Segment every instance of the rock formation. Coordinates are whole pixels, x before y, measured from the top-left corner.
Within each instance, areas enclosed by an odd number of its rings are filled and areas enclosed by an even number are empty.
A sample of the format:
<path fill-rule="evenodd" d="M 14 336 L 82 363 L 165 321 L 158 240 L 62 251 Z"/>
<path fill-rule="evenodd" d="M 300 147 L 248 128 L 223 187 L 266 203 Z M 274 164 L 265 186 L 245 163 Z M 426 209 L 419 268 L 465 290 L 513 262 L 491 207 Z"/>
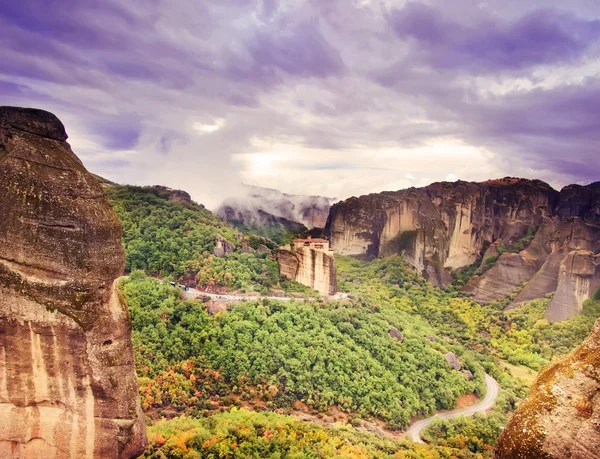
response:
<path fill-rule="evenodd" d="M 86 170 L 70 148 L 64 126 L 54 115 L 40 110 L 0 107 L 0 269 L 0 419 L 0 458 L 130 458 L 142 453 L 146 445 L 145 424 L 139 401 L 138 386 L 134 368 L 130 316 L 115 287 L 115 280 L 123 273 L 124 263 L 120 223 L 105 197 L 101 186 Z"/>
<path fill-rule="evenodd" d="M 215 239 L 215 246 L 213 250 L 213 254 L 218 257 L 223 257 L 228 254 L 234 252 L 236 248 L 235 244 L 231 242 L 219 235 L 217 235 Z"/>
<path fill-rule="evenodd" d="M 332 206 L 325 233 L 331 238 L 332 248 L 337 252 L 350 255 L 385 256 L 404 252 L 406 261 L 416 267 L 422 275 L 438 286 L 451 280 L 450 270 L 471 265 L 480 257 L 486 246 L 502 238 L 507 244 L 521 237 L 531 227 L 540 223 L 558 201 L 558 194 L 543 182 L 515 179 L 504 179 L 480 183 L 459 182 L 451 183 L 435 183 L 425 188 L 404 190 L 352 198 Z"/>
<path fill-rule="evenodd" d="M 156 185 L 151 188 L 168 193 L 168 200 L 173 202 L 177 202 L 191 204 L 195 204 L 191 197 L 188 193 L 182 190 L 178 190 L 167 187 L 160 185 Z"/>
<path fill-rule="evenodd" d="M 290 245 L 280 248 L 278 258 L 280 275 L 289 279 L 310 287 L 324 295 L 334 295 L 337 291 L 336 271 L 335 262 L 332 251 L 329 250 L 329 245 L 328 241 L 320 239 L 297 239 Z"/>
<path fill-rule="evenodd" d="M 458 371 L 462 369 L 462 366 L 458 358 L 454 353 L 450 352 L 448 352 L 445 356 L 446 361 L 451 368 Z"/>
<path fill-rule="evenodd" d="M 542 458 L 565 459 L 569 458 L 586 459 L 595 459 L 599 456 L 598 448 L 600 444 L 600 321 L 597 321 L 590 335 L 583 344 L 566 356 L 542 369 L 526 398 L 517 409 L 499 439 L 496 450 L 496 459 L 533 459 Z"/>
<path fill-rule="evenodd" d="M 513 302 L 513 307 L 557 290 L 560 266 L 572 250 L 590 250 L 597 254 L 600 250 L 600 182 L 585 186 L 571 185 L 558 192 L 545 183 L 537 180 L 506 178 L 481 183 L 462 182 L 448 183 L 436 183 L 424 188 L 381 193 L 349 199 L 332 206 L 325 231 L 335 251 L 343 254 L 375 257 L 403 253 L 407 262 L 415 267 L 420 274 L 437 286 L 451 282 L 451 271 L 468 266 L 481 259 L 477 274 L 464 289 L 472 293 L 475 300 L 484 303 L 499 300 L 527 283 Z M 573 308 L 570 302 L 565 309 Z"/>
<path fill-rule="evenodd" d="M 404 336 L 402 332 L 400 331 L 395 327 L 390 325 L 389 329 L 389 333 L 391 337 L 402 343 L 404 340 Z"/>
<path fill-rule="evenodd" d="M 565 320 L 582 312 L 583 307 L 583 303 L 586 299 L 590 298 L 600 285 L 600 254 L 596 255 L 591 251 L 587 250 L 571 251 L 561 263 L 558 278 L 558 287 L 547 309 L 545 316 L 550 322 L 555 322 Z"/>

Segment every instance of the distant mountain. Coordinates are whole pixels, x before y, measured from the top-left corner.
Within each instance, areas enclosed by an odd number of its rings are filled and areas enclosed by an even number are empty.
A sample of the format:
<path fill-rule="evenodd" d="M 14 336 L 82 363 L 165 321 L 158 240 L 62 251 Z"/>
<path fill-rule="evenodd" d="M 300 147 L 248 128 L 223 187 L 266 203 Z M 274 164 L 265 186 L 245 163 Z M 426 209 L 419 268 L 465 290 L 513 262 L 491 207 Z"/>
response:
<path fill-rule="evenodd" d="M 332 206 L 325 233 L 331 240 L 331 246 L 337 253 L 378 257 L 404 253 L 406 261 L 415 267 L 419 273 L 436 285 L 451 283 L 453 272 L 471 266 L 477 271 L 464 288 L 480 303 L 498 301 L 511 294 L 516 295 L 512 307 L 557 292 L 545 316 L 551 321 L 565 320 L 581 311 L 583 301 L 591 296 L 600 283 L 600 182 L 586 186 L 570 185 L 558 192 L 542 181 L 506 177 L 479 183 L 458 181 L 437 183 L 424 187 L 351 198 Z"/>
<path fill-rule="evenodd" d="M 254 232 L 277 241 L 285 240 L 286 236 L 292 234 L 303 233 L 314 228 L 323 228 L 326 223 L 330 207 L 333 200 L 325 197 L 315 196 L 289 195 L 273 189 L 249 186 L 244 186 L 245 194 L 228 198 L 220 205 L 216 212 L 220 216 L 240 229 Z"/>

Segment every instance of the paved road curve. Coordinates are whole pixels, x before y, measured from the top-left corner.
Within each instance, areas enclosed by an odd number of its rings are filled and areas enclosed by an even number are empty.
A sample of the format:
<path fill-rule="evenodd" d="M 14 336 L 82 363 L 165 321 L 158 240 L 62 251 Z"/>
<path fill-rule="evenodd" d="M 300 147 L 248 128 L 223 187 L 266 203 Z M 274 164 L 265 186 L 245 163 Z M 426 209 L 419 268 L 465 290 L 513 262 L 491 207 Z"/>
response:
<path fill-rule="evenodd" d="M 426 419 L 416 422 L 410 426 L 405 435 L 417 443 L 424 443 L 420 436 L 421 432 L 429 426 L 433 420 L 437 417 L 444 419 L 449 419 L 458 417 L 462 415 L 467 416 L 471 416 L 477 413 L 485 412 L 493 406 L 499 394 L 499 386 L 495 379 L 487 374 L 485 375 L 486 391 L 484 399 L 478 403 L 472 406 L 447 412 L 440 413 Z"/>

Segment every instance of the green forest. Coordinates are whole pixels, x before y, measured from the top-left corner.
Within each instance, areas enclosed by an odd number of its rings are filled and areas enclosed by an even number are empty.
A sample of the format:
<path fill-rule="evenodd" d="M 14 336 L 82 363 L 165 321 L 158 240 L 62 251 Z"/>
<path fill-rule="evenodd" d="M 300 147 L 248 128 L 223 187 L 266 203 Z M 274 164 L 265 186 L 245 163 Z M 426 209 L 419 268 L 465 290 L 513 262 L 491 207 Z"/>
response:
<path fill-rule="evenodd" d="M 533 374 L 553 358 L 569 351 L 583 340 L 600 314 L 600 301 L 586 301 L 583 314 L 563 323 L 551 324 L 542 318 L 549 299 L 537 300 L 517 309 L 503 311 L 510 298 L 483 307 L 459 290 L 469 276 L 469 269 L 457 273 L 455 283 L 442 289 L 434 288 L 405 263 L 401 255 L 367 261 L 336 255 L 339 289 L 349 295 L 344 300 L 323 300 L 305 287 L 279 278 L 275 252 L 277 245 L 261 236 L 240 233 L 198 204 L 168 201 L 168 192 L 158 189 L 108 185 L 107 193 L 122 222 L 128 276 L 120 281 L 119 289 L 131 312 L 141 402 L 149 425 L 150 445 L 145 456 L 154 458 L 239 457 L 315 457 L 488 458 L 508 417 L 526 393 L 528 381 L 518 376 L 527 371 Z M 490 415 L 434 422 L 424 434 L 427 445 L 416 445 L 402 438 L 401 431 L 414 420 L 454 407 L 464 396 L 483 396 L 486 371 L 500 383 L 501 393 Z M 233 303 L 213 311 L 208 299 L 184 300 L 179 289 L 169 285 L 171 280 L 202 288 L 268 293 L 277 290 L 300 293 L 302 298 L 286 302 L 269 299 Z M 228 254 L 215 255 L 215 242 L 219 236 L 232 244 Z M 444 357 L 450 352 L 459 358 L 461 370 L 452 369 Z"/>
<path fill-rule="evenodd" d="M 122 291 L 131 310 L 137 354 L 138 371 L 143 377 L 152 378 L 183 361 L 196 358 L 218 372 L 230 386 L 230 392 L 241 394 L 241 400 L 264 399 L 268 408 L 288 408 L 296 401 L 301 401 L 315 411 L 324 411 L 333 406 L 362 417 L 376 416 L 387 422 L 391 428 L 404 427 L 414 415 L 431 415 L 435 410 L 452 408 L 460 395 L 473 392 L 482 393 L 483 368 L 465 351 L 465 365 L 476 377 L 471 383 L 464 374 L 450 369 L 443 356 L 451 347 L 429 341 L 425 336 L 433 331 L 401 311 L 383 311 L 355 300 L 342 303 L 310 302 L 280 302 L 268 300 L 238 304 L 227 313 L 210 316 L 199 301 L 181 301 L 177 290 L 137 271 L 122 282 Z M 389 334 L 390 325 L 404 330 L 405 338 L 401 344 Z"/>
<path fill-rule="evenodd" d="M 254 235 L 244 235 L 198 204 L 168 201 L 169 192 L 156 188 L 128 186 L 107 186 L 106 193 L 123 226 L 123 241 L 126 251 L 126 271 L 142 270 L 151 275 L 171 278 L 185 282 L 186 285 L 208 290 L 218 287 L 245 292 L 269 293 L 273 288 L 309 295 L 313 294 L 307 288 L 286 280 L 280 280 L 277 262 L 273 255 L 278 246 L 270 240 Z M 216 237 L 221 237 L 233 246 L 234 250 L 221 257 L 214 255 Z M 258 250 L 260 246 L 266 247 L 271 253 Z"/>

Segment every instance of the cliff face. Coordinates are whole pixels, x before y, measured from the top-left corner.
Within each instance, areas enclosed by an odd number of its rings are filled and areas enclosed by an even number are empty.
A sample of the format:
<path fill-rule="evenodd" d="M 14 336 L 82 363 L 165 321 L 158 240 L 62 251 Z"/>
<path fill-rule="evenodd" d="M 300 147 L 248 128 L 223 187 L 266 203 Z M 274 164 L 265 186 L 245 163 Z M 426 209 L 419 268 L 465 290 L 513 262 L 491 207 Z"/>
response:
<path fill-rule="evenodd" d="M 543 182 L 514 179 L 505 179 L 480 183 L 436 183 L 425 188 L 411 189 L 353 198 L 332 206 L 326 229 L 334 250 L 344 254 L 357 255 L 386 256 L 404 251 L 407 261 L 417 268 L 427 279 L 438 285 L 450 280 L 449 270 L 467 266 L 475 262 L 489 244 L 501 239 L 508 243 L 521 237 L 530 227 L 540 224 L 558 201 L 558 194 Z"/>
<path fill-rule="evenodd" d="M 597 458 L 600 441 L 600 323 L 598 320 L 591 334 L 584 343 L 567 356 L 545 367 L 538 376 L 527 397 L 516 410 L 497 443 L 496 459 L 529 459 L 544 458 L 565 459 L 569 458 L 588 459 Z"/>
<path fill-rule="evenodd" d="M 134 367 L 129 313 L 113 285 L 124 269 L 124 253 L 121 244 L 121 227 L 99 184 L 86 170 L 65 141 L 67 137 L 62 123 L 52 114 L 38 110 L 0 107 L 0 269 L 0 445 L 0 456 L 7 458 L 52 457 L 71 458 L 125 458 L 139 456 L 146 444 L 144 419 L 140 408 L 137 382 Z"/>
<path fill-rule="evenodd" d="M 436 183 L 424 188 L 403 190 L 352 198 L 332 206 L 325 232 L 330 238 L 333 250 L 350 255 L 384 256 L 404 252 L 406 261 L 414 266 L 427 279 L 437 286 L 451 281 L 451 270 L 469 266 L 481 256 L 484 261 L 478 275 L 473 278 L 465 288 L 480 302 L 496 301 L 512 292 L 524 282 L 529 283 L 515 300 L 514 305 L 540 297 L 557 289 L 560 266 L 567 255 L 574 250 L 600 251 L 600 184 L 566 187 L 559 193 L 541 181 L 507 178 L 480 183 Z M 499 256 L 491 269 L 483 269 L 486 258 Z M 500 253 L 500 248 L 520 247 L 521 251 L 513 250 Z M 529 234 L 534 238 L 524 239 Z"/>
<path fill-rule="evenodd" d="M 280 275 L 297 282 L 310 287 L 324 295 L 334 295 L 337 291 L 336 271 L 334 258 L 332 253 L 328 251 L 314 249 L 309 247 L 295 248 L 288 246 L 280 249 L 278 258 L 280 271 Z"/>
<path fill-rule="evenodd" d="M 592 296 L 596 290 L 600 285 L 600 254 L 596 255 L 591 251 L 587 250 L 571 251 L 561 263 L 558 278 L 558 287 L 547 309 L 545 316 L 550 322 L 562 321 L 581 313 L 583 309 L 583 302 Z"/>

